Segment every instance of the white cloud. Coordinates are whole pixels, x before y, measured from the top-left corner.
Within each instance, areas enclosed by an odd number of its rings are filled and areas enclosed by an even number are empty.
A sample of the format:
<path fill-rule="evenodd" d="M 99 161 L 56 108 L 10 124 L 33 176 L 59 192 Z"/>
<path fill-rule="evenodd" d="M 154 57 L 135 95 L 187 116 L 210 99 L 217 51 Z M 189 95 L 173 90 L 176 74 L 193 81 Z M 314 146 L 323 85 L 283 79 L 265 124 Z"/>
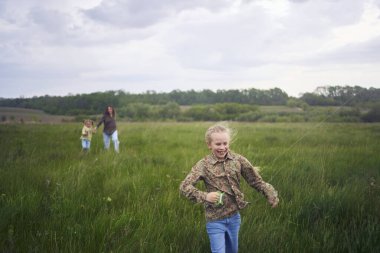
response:
<path fill-rule="evenodd" d="M 380 26 L 380 0 L 374 0 L 288 0 L 188 0 L 65 0 L 2 0 L 0 4 L 0 97 L 14 97 L 20 95 L 47 93 L 64 95 L 69 93 L 92 92 L 100 90 L 121 89 L 133 92 L 141 92 L 146 90 L 169 91 L 173 89 L 199 89 L 258 88 L 266 89 L 279 87 L 293 95 L 312 90 L 317 86 L 335 84 L 380 85 L 380 75 L 374 70 L 379 68 Z"/>
<path fill-rule="evenodd" d="M 139 28 L 149 26 L 161 21 L 168 17 L 174 15 L 183 10 L 195 8 L 204 8 L 212 10 L 216 10 L 225 6 L 232 1 L 222 0 L 217 1 L 209 0 L 195 0 L 191 1 L 175 0 L 138 0 L 140 1 L 132 0 L 107 0 L 109 1 L 104 1 L 99 5 L 84 12 L 92 19 L 110 24 L 115 25 L 121 28 L 128 27 L 135 27 Z"/>

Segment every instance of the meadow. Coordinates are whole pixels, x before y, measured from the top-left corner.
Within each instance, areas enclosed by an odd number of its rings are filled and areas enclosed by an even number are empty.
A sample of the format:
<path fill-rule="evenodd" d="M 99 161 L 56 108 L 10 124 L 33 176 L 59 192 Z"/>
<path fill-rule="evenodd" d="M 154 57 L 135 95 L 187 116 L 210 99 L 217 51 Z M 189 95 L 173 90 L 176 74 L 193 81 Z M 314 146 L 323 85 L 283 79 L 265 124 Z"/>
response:
<path fill-rule="evenodd" d="M 90 153 L 82 154 L 79 137 L 82 125 L 78 122 L 52 125 L 40 124 L 0 124 L 0 252 L 175 252 L 184 253 L 209 252 L 209 244 L 205 228 L 203 206 L 194 204 L 179 194 L 179 185 L 194 164 L 209 152 L 204 142 L 204 132 L 212 123 L 208 122 L 176 123 L 120 123 L 118 125 L 121 152 L 117 154 L 103 150 L 101 130 L 94 136 Z M 242 218 L 239 252 L 380 252 L 380 124 L 348 123 L 230 123 L 239 132 L 231 148 L 247 157 L 252 163 L 260 167 L 262 177 L 279 191 L 280 205 L 276 208 L 270 208 L 263 196 L 241 181 L 245 197 L 251 204 L 241 212 Z"/>

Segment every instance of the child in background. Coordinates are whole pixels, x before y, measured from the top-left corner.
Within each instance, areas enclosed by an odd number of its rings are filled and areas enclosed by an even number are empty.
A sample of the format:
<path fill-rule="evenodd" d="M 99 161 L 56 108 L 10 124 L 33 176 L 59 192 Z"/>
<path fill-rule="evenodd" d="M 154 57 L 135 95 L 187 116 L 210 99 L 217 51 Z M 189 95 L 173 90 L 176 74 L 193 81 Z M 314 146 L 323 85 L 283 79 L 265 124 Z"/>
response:
<path fill-rule="evenodd" d="M 82 134 L 80 138 L 82 143 L 82 149 L 84 152 L 88 152 L 90 149 L 92 134 L 96 132 L 96 129 L 94 128 L 94 124 L 92 120 L 86 119 L 83 123 Z"/>
<path fill-rule="evenodd" d="M 256 168 L 244 157 L 231 151 L 229 147 L 231 140 L 232 130 L 223 124 L 218 124 L 211 127 L 206 131 L 205 138 L 206 144 L 212 153 L 199 161 L 192 169 L 181 184 L 180 189 L 181 193 L 189 199 L 195 202 L 204 204 L 206 220 L 206 229 L 210 240 L 211 250 L 213 253 L 218 252 L 238 252 L 238 236 L 241 220 L 239 211 L 247 206 L 248 202 L 244 201 L 244 196 L 240 188 L 240 178 L 243 177 L 248 183 L 252 187 L 265 196 L 272 207 L 276 207 L 279 201 L 277 193 L 273 186 L 263 181 Z M 194 186 L 201 180 L 205 183 L 206 188 L 205 192 L 198 189 Z"/>

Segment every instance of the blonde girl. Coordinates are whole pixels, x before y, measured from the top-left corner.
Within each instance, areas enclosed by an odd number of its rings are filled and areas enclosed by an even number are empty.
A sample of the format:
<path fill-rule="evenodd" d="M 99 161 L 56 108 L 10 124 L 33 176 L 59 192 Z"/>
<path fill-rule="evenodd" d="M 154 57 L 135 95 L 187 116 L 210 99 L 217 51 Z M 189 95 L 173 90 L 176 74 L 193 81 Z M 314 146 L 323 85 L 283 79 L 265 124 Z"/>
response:
<path fill-rule="evenodd" d="M 239 211 L 247 206 L 248 202 L 244 201 L 244 196 L 240 188 L 240 180 L 242 176 L 249 185 L 265 196 L 272 207 L 276 207 L 279 201 L 277 193 L 273 186 L 263 181 L 257 169 L 243 156 L 233 152 L 229 149 L 231 138 L 233 134 L 231 129 L 225 125 L 220 123 L 210 127 L 206 132 L 205 137 L 206 144 L 211 152 L 211 153 L 196 163 L 184 180 L 180 185 L 180 192 L 189 199 L 197 203 L 201 203 L 205 206 L 206 228 L 210 241 L 211 251 L 220 253 L 229 252 L 234 253 L 238 252 L 238 235 L 240 227 L 241 219 Z M 200 191 L 196 186 L 199 181 L 203 181 L 207 191 Z"/>
<path fill-rule="evenodd" d="M 86 152 L 90 150 L 92 135 L 92 134 L 96 132 L 96 129 L 94 128 L 94 124 L 92 120 L 87 119 L 83 121 L 82 133 L 80 138 L 81 140 L 82 146 L 82 150 Z"/>

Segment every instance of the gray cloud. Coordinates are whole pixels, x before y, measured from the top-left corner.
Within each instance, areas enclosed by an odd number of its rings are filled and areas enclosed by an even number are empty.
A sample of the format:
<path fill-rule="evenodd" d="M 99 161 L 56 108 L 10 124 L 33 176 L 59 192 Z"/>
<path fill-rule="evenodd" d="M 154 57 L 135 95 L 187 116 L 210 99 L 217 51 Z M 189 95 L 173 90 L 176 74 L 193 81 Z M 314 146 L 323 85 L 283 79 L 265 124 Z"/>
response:
<path fill-rule="evenodd" d="M 265 60 L 265 48 L 271 45 L 271 34 L 276 30 L 275 25 L 271 19 L 261 7 L 255 7 L 246 12 L 239 13 L 228 15 L 220 20 L 215 20 L 203 21 L 202 17 L 189 23 L 178 26 L 175 31 L 171 31 L 168 35 L 166 43 L 170 46 L 168 50 L 185 66 L 188 67 L 214 69 L 222 70 L 233 69 L 246 66 L 253 66 L 262 64 L 269 59 Z M 177 39 L 173 41 L 170 34 L 176 34 Z"/>
<path fill-rule="evenodd" d="M 89 17 L 96 21 L 101 21 L 101 22 L 113 25 L 120 27 L 145 27 L 153 24 L 159 20 L 165 17 L 165 12 L 161 10 L 146 10 L 140 13 L 137 12 L 133 13 L 129 9 L 118 6 L 100 6 L 85 12 Z"/>
<path fill-rule="evenodd" d="M 299 3 L 303 3 L 308 1 L 310 0 L 288 0 L 291 2 Z"/>
<path fill-rule="evenodd" d="M 136 28 L 146 27 L 157 23 L 170 16 L 187 9 L 198 8 L 205 8 L 211 10 L 217 10 L 226 6 L 233 1 L 223 0 L 214 1 L 212 0 L 195 0 L 191 1 L 175 0 L 108 0 L 102 2 L 100 5 L 89 10 L 85 10 L 84 13 L 89 17 L 95 20 L 120 27 L 138 27 Z"/>
<path fill-rule="evenodd" d="M 171 31 L 167 40 L 171 52 L 184 67 L 203 69 L 202 68 L 227 71 L 235 69 L 255 67 L 269 64 L 300 63 L 304 60 L 307 61 L 314 56 L 319 46 L 329 43 L 333 29 L 358 22 L 363 12 L 364 3 L 358 0 L 350 0 L 350 4 L 345 1 L 336 1 L 323 5 L 321 1 L 314 1 L 306 2 L 302 5 L 294 4 L 282 15 L 275 17 L 265 8 L 253 4 L 248 8 L 244 7 L 238 13 L 227 15 L 219 20 L 197 20 L 178 26 L 175 31 Z M 177 40 L 172 41 L 171 34 L 177 34 Z M 341 14 L 341 9 L 349 12 Z M 346 7 L 346 3 L 351 6 Z"/>
<path fill-rule="evenodd" d="M 380 82 L 380 77 L 374 69 L 379 66 L 380 32 L 377 21 L 370 17 L 372 25 L 368 27 L 368 13 L 375 16 L 380 0 L 315 0 L 301 1 L 294 0 L 282 1 L 260 0 L 188 0 L 109 0 L 105 1 L 91 0 L 1 0 L 0 5 L 0 89 L 2 94 L 11 94 L 11 87 L 18 85 L 18 95 L 22 85 L 31 85 L 37 89 L 40 84 L 45 86 L 37 90 L 44 92 L 47 84 L 52 86 L 49 92 L 75 93 L 84 85 L 92 91 L 103 89 L 123 89 L 140 92 L 149 87 L 154 90 L 218 88 L 243 87 L 271 88 L 275 85 L 283 86 L 286 91 L 293 85 L 300 85 L 291 89 L 295 91 L 307 83 L 311 86 L 333 81 L 337 83 L 352 77 L 354 67 L 362 72 L 357 82 Z M 346 66 L 352 71 L 345 71 Z"/>
<path fill-rule="evenodd" d="M 380 36 L 368 41 L 355 43 L 351 43 L 340 48 L 332 52 L 327 52 L 312 59 L 310 63 L 312 64 L 319 63 L 317 64 L 324 63 L 330 63 L 337 64 L 341 63 L 348 64 L 374 64 L 372 63 L 380 64 Z"/>
<path fill-rule="evenodd" d="M 380 0 L 373 0 L 376 5 L 380 8 Z"/>
<path fill-rule="evenodd" d="M 319 37 L 321 31 L 328 31 L 337 26 L 351 25 L 357 23 L 361 17 L 363 13 L 365 3 L 361 0 L 338 0 L 334 1 L 315 0 L 302 4 L 294 4 L 285 18 L 281 22 L 288 31 L 293 31 L 295 36 L 300 35 L 311 34 Z"/>
<path fill-rule="evenodd" d="M 35 7 L 30 10 L 30 11 L 28 16 L 32 22 L 40 27 L 44 30 L 50 33 L 58 33 L 63 32 L 67 29 L 71 22 L 72 18 L 68 14 L 61 12 L 57 10 L 52 10 L 46 9 L 39 7 Z"/>

